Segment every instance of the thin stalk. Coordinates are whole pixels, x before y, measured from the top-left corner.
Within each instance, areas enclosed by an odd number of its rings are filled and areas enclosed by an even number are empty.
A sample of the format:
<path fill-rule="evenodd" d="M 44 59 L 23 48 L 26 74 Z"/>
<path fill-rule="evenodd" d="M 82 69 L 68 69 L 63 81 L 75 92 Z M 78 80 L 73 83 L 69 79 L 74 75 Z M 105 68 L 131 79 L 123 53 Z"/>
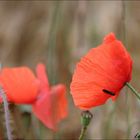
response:
<path fill-rule="evenodd" d="M 140 99 L 140 93 L 139 93 L 134 89 L 136 88 L 132 88 L 134 87 L 129 83 L 127 81 L 126 86 L 138 97 L 136 98 Z"/>
<path fill-rule="evenodd" d="M 122 35 L 125 47 L 127 45 L 126 42 L 127 41 L 126 38 L 126 5 L 124 0 L 122 0 Z"/>
<path fill-rule="evenodd" d="M 79 140 L 83 140 L 84 137 L 87 129 L 86 125 L 85 127 L 82 128 L 80 136 L 79 135 Z"/>
<path fill-rule="evenodd" d="M 12 137 L 10 123 L 10 113 L 8 108 L 8 104 L 6 96 L 2 88 L 0 86 L 0 95 L 2 98 L 4 105 L 4 113 L 5 117 L 6 127 L 7 132 L 8 140 L 12 140 Z"/>
<path fill-rule="evenodd" d="M 126 14 L 127 10 L 126 12 L 127 8 L 126 10 L 127 6 L 126 3 L 128 2 L 124 0 L 122 0 L 122 39 L 124 43 L 125 47 L 128 47 L 127 40 L 127 28 L 126 24 L 127 26 L 126 22 L 127 24 L 126 20 L 127 22 L 126 18 L 127 20 L 127 14 L 126 16 L 127 12 Z M 130 136 L 130 127 L 129 129 L 130 125 L 129 115 L 130 111 L 130 107 L 128 99 L 129 99 L 128 94 L 125 94 L 126 96 L 125 100 L 126 104 L 127 109 L 126 107 L 125 111 L 127 124 L 127 134 L 126 132 L 127 140 Z"/>
<path fill-rule="evenodd" d="M 57 68 L 57 64 L 56 66 L 57 60 L 55 58 L 56 54 L 57 40 L 57 34 L 60 24 L 61 18 L 62 2 L 60 1 L 55 1 L 54 6 L 51 24 L 50 27 L 48 42 L 47 46 L 48 48 L 47 53 L 48 67 L 47 65 L 48 69 L 48 75 L 52 82 L 52 84 L 55 84 L 57 81 L 57 74 L 56 70 Z"/>

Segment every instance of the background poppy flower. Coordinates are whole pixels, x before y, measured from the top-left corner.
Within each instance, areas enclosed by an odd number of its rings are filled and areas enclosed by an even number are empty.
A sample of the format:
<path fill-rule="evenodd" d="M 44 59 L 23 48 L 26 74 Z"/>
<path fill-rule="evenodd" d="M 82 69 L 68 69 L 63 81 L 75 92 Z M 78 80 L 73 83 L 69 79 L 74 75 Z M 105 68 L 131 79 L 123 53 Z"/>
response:
<path fill-rule="evenodd" d="M 48 82 L 48 78 L 45 71 L 45 67 L 43 64 L 39 64 L 37 67 L 36 72 L 37 70 L 37 76 L 40 81 L 41 88 L 40 89 L 40 96 L 37 97 L 39 98 L 35 103 L 34 101 L 33 107 L 33 111 L 40 120 L 50 128 L 54 130 L 58 129 L 57 128 L 57 123 L 58 123 L 64 118 L 67 116 L 67 103 L 65 95 L 66 91 L 66 87 L 62 84 L 59 84 L 55 86 L 51 87 L 50 87 Z"/>
<path fill-rule="evenodd" d="M 56 130 L 56 126 L 60 120 L 66 117 L 67 115 L 67 101 L 65 96 L 66 92 L 66 88 L 63 84 L 59 84 L 50 88 L 49 84 L 45 70 L 45 66 L 43 64 L 39 64 L 38 63 L 36 73 L 37 71 L 37 79 L 31 70 L 27 67 L 6 68 L 3 68 L 0 73 L 0 84 L 4 90 L 8 99 L 8 101 L 13 103 L 20 104 L 31 104 L 33 108 L 33 111 L 39 120 L 40 120 L 48 127 L 54 130 Z M 0 99 L 1 103 L 3 99 Z"/>
<path fill-rule="evenodd" d="M 70 88 L 71 88 L 71 93 L 73 97 L 75 105 L 82 109 L 89 109 L 92 107 L 104 104 L 108 98 L 112 97 L 111 98 L 115 100 L 125 83 L 131 81 L 132 62 L 131 58 L 129 54 L 126 50 L 121 42 L 116 39 L 114 34 L 112 33 L 111 33 L 105 37 L 103 43 L 99 46 L 95 48 L 92 48 L 81 60 L 77 65 L 73 76 Z"/>

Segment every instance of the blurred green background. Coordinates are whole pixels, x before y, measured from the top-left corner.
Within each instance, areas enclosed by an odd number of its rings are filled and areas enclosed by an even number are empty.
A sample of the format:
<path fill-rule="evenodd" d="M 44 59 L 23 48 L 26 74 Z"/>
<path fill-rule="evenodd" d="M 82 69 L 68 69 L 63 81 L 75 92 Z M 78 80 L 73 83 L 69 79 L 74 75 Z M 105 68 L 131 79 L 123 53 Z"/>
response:
<path fill-rule="evenodd" d="M 131 82 L 138 91 L 140 91 L 139 83 L 140 75 L 139 73 L 140 69 L 140 45 L 140 2 L 138 1 L 104 1 L 50 1 L 0 1 L 0 62 L 2 63 L 3 67 L 8 66 L 12 67 L 25 65 L 35 70 L 37 63 L 42 62 L 46 64 L 49 80 L 52 85 L 59 83 L 65 83 L 67 86 L 67 96 L 69 104 L 69 114 L 67 118 L 59 124 L 59 131 L 54 133 L 37 120 L 35 116 L 31 112 L 31 107 L 22 105 L 10 105 L 13 120 L 12 125 L 16 138 L 31 139 L 67 139 L 76 140 L 79 135 L 81 127 L 80 122 L 80 110 L 74 106 L 70 93 L 69 87 L 75 64 L 79 61 L 81 57 L 87 53 L 90 48 L 95 47 L 101 43 L 104 36 L 110 32 L 114 32 L 119 39 L 124 42 L 133 59 L 133 77 Z M 93 119 L 88 129 L 86 137 L 89 139 L 123 139 L 134 138 L 137 133 L 140 133 L 140 123 L 139 119 L 140 115 L 140 101 L 125 87 L 121 92 L 121 93 L 116 102 L 108 101 L 105 105 L 98 107 L 92 109 Z M 0 139 L 6 138 L 5 133 L 2 105 L 1 104 L 0 123 Z"/>

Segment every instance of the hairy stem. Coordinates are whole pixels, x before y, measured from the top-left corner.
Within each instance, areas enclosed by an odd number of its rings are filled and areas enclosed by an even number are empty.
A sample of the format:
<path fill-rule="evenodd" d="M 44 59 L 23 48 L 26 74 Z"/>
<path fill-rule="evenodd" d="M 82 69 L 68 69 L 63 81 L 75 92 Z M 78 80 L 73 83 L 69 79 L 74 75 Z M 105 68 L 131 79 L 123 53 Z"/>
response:
<path fill-rule="evenodd" d="M 6 127 L 7 132 L 8 140 L 12 140 L 12 137 L 10 123 L 10 113 L 8 108 L 8 104 L 6 96 L 2 88 L 0 86 L 0 95 L 2 98 L 4 105 L 4 113 L 5 117 Z"/>

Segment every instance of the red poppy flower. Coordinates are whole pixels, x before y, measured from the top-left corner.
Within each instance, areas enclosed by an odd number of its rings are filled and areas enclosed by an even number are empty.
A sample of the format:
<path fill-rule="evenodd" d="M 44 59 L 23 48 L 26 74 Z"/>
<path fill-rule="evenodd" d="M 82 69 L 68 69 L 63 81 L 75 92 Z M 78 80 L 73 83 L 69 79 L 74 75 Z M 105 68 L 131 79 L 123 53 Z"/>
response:
<path fill-rule="evenodd" d="M 45 72 L 45 68 L 44 65 L 40 64 L 37 67 L 37 76 L 40 81 L 41 81 L 40 96 L 37 97 L 39 98 L 33 105 L 33 111 L 40 120 L 50 128 L 54 130 L 58 129 L 57 128 L 57 123 L 59 123 L 61 119 L 65 118 L 67 115 L 67 104 L 65 94 L 66 90 L 65 86 L 61 84 L 51 87 L 49 85 L 47 76 Z"/>
<path fill-rule="evenodd" d="M 48 81 L 45 71 L 45 67 L 42 63 L 37 66 L 37 79 L 31 70 L 29 68 L 25 67 L 7 68 L 3 68 L 0 73 L 0 84 L 4 90 L 7 96 L 9 102 L 12 102 L 18 104 L 31 104 L 33 107 L 33 111 L 38 118 L 39 119 L 48 127 L 55 130 L 56 128 L 57 123 L 62 119 L 66 117 L 67 113 L 67 102 L 65 96 L 66 91 L 64 85 L 60 84 L 53 87 L 50 87 Z M 0 99 L 1 103 L 3 99 Z"/>
<path fill-rule="evenodd" d="M 129 54 L 121 42 L 115 38 L 115 34 L 111 33 L 105 37 L 103 43 L 99 46 L 95 48 L 92 48 L 81 60 L 77 65 L 72 79 L 71 86 L 71 93 L 73 97 L 75 105 L 82 109 L 89 109 L 92 107 L 101 105 L 105 103 L 107 99 L 111 97 L 114 101 L 115 100 L 119 93 L 119 92 L 125 84 L 125 83 L 131 81 L 132 62 L 131 58 Z"/>

